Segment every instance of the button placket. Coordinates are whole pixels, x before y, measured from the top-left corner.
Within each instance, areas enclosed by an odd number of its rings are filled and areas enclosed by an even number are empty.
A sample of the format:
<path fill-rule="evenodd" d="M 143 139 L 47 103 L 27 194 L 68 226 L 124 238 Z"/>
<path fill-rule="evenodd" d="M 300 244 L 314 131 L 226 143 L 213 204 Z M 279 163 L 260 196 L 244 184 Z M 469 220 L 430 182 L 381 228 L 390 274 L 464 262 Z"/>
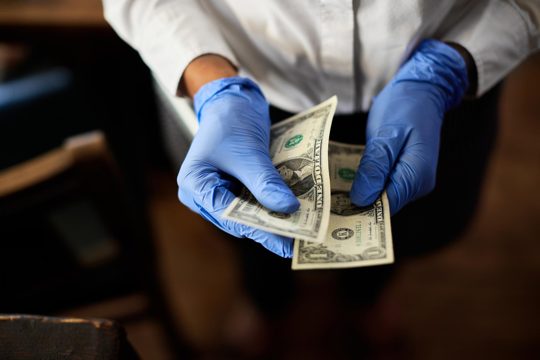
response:
<path fill-rule="evenodd" d="M 324 72 L 325 86 L 325 98 L 340 92 L 339 106 L 340 110 L 346 112 L 350 112 L 354 111 L 354 98 L 355 94 L 354 75 L 354 12 L 352 0 L 321 0 L 321 64 Z"/>

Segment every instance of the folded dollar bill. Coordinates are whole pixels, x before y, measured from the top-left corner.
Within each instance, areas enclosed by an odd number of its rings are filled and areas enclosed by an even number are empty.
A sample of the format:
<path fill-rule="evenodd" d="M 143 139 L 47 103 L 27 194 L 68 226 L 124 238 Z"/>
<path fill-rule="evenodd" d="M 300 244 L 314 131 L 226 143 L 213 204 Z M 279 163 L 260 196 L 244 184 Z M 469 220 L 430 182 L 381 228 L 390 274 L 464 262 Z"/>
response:
<path fill-rule="evenodd" d="M 240 195 L 235 199 L 224 212 L 223 218 L 277 234 L 294 238 L 298 238 L 313 242 L 321 242 L 325 239 L 330 215 L 330 185 L 328 167 L 328 145 L 331 125 L 338 98 L 334 96 L 321 104 L 272 126 L 271 135 L 270 155 L 275 166 L 300 202 L 300 209 L 292 214 L 277 213 L 263 207 L 245 187 Z"/>

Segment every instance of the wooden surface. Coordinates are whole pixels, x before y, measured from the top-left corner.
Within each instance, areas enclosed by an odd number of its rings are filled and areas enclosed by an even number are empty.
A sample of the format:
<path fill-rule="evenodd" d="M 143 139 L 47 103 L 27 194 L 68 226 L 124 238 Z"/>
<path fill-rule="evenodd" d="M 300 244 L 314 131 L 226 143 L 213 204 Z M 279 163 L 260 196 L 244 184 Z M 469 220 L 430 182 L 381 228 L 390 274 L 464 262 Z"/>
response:
<path fill-rule="evenodd" d="M 166 330 L 160 320 L 150 314 L 144 315 L 144 309 L 150 306 L 148 298 L 141 295 L 130 295 L 84 306 L 73 308 L 54 315 L 63 317 L 90 318 L 113 319 L 121 323 L 126 331 L 128 340 L 142 359 L 155 360 L 171 360 L 181 358 L 175 354 L 168 344 Z M 134 317 L 133 314 L 142 314 Z M 184 359 L 191 359 L 189 356 Z"/>
<path fill-rule="evenodd" d="M 114 321 L 102 319 L 86 319 L 58 317 L 50 317 L 30 315 L 0 315 L 0 358 L 5 360 L 16 359 L 79 359 L 83 360 L 104 359 L 134 359 L 138 358 L 131 346 L 127 343 L 124 329 Z"/>
<path fill-rule="evenodd" d="M 108 27 L 104 19 L 102 5 L 100 0 L 0 0 L 0 26 L 11 26 L 30 27 L 37 26 L 42 27 L 46 26 L 59 27 Z"/>

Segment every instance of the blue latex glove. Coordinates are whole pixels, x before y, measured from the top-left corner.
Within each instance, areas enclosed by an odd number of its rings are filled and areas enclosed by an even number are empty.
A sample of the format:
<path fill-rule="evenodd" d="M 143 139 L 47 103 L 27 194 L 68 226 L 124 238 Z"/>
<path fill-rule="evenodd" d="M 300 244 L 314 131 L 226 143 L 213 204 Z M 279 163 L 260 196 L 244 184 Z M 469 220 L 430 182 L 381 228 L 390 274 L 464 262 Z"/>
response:
<path fill-rule="evenodd" d="M 292 192 L 284 182 L 269 157 L 270 131 L 269 106 L 258 86 L 250 79 L 239 77 L 232 77 L 213 81 L 204 85 L 194 96 L 194 106 L 200 126 L 178 175 L 179 198 L 188 207 L 205 218 L 224 231 L 237 237 L 245 237 L 255 240 L 269 250 L 283 257 L 292 257 L 292 239 L 258 230 L 230 221 L 221 219 L 221 215 L 236 196 L 230 190 L 239 185 L 231 176 L 245 185 L 262 205 L 274 211 L 288 213 L 296 211 L 300 204 Z"/>
<path fill-rule="evenodd" d="M 441 128 L 445 112 L 460 102 L 468 84 L 466 63 L 460 54 L 450 46 L 435 40 L 424 40 L 409 59 L 375 99 L 369 112 L 366 133 L 366 148 L 352 187 L 350 196 L 353 203 L 359 206 L 366 206 L 374 202 L 380 195 L 383 190 L 387 190 L 391 213 L 396 213 L 406 204 L 432 191 L 435 185 Z"/>

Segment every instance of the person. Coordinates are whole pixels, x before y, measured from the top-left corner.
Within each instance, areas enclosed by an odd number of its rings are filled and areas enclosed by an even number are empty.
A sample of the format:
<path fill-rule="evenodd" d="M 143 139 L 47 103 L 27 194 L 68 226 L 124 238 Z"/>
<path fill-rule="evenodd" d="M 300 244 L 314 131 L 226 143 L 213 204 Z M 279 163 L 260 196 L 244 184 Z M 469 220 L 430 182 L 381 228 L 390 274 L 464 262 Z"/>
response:
<path fill-rule="evenodd" d="M 384 191 L 388 193 L 397 257 L 428 251 L 456 238 L 465 228 L 474 211 L 484 171 L 496 133 L 497 84 L 531 53 L 539 49 L 540 2 L 530 0 L 455 0 L 440 2 L 425 0 L 387 1 L 305 1 L 274 0 L 254 2 L 247 0 L 199 1 L 149 0 L 104 0 L 105 15 L 119 35 L 137 49 L 164 88 L 172 94 L 193 98 L 199 128 L 178 174 L 179 198 L 184 204 L 222 230 L 236 237 L 252 239 L 274 253 L 286 258 L 292 256 L 292 240 L 222 219 L 221 215 L 234 197 L 232 189 L 239 182 L 247 187 L 262 205 L 275 212 L 290 213 L 298 209 L 299 203 L 274 166 L 269 156 L 269 130 L 271 123 L 312 106 L 336 94 L 338 105 L 331 136 L 336 140 L 367 145 L 349 196 L 356 206 L 368 206 Z"/>
<path fill-rule="evenodd" d="M 408 203 L 430 192 L 435 186 L 441 127 L 445 113 L 460 102 L 464 93 L 480 97 L 539 46 L 538 26 L 540 5 L 532 1 L 448 1 L 441 4 L 423 0 L 410 0 L 405 2 L 313 1 L 266 1 L 255 4 L 248 1 L 228 1 L 104 0 L 105 16 L 121 37 L 136 48 L 164 87 L 174 94 L 192 97 L 200 126 L 179 174 L 180 198 L 184 204 L 226 232 L 239 237 L 249 237 L 281 256 L 291 257 L 291 240 L 220 219 L 220 215 L 234 196 L 230 191 L 231 182 L 223 174 L 231 175 L 247 187 L 264 206 L 279 212 L 294 212 L 300 204 L 280 178 L 268 155 L 270 121 L 267 100 L 274 106 L 292 113 L 308 108 L 334 94 L 339 96 L 338 114 L 371 110 L 366 131 L 367 147 L 351 192 L 352 201 L 360 206 L 369 205 L 386 188 L 392 213 L 396 213 Z M 354 124 L 350 124 L 359 133 L 364 130 Z"/>

